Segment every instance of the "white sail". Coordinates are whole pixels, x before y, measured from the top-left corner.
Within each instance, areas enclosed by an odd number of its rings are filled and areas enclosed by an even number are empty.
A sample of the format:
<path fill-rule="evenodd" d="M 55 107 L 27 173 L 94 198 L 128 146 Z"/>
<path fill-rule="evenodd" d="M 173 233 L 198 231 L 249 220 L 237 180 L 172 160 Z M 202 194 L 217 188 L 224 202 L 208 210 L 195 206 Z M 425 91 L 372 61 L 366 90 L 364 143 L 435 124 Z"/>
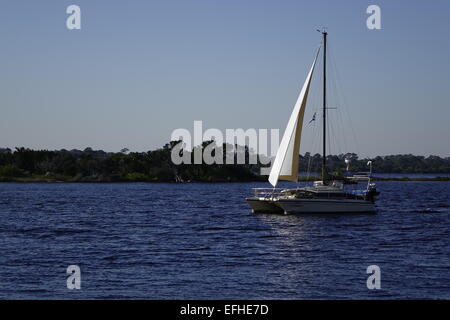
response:
<path fill-rule="evenodd" d="M 279 180 L 294 181 L 298 181 L 298 169 L 301 134 L 305 109 L 312 76 L 319 52 L 318 50 L 313 63 L 295 105 L 287 126 L 277 153 L 268 180 L 275 187 Z"/>

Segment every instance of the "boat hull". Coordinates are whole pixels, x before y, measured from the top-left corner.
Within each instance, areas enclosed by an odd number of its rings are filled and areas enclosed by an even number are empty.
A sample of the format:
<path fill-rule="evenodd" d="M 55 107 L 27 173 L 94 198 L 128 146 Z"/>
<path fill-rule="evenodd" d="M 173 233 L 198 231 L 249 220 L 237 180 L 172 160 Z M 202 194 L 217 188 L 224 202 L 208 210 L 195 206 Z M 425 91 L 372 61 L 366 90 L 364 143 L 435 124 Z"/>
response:
<path fill-rule="evenodd" d="M 371 201 L 348 199 L 301 199 L 297 198 L 277 199 L 272 200 L 263 198 L 250 198 L 246 201 L 251 207 L 254 213 L 273 213 L 296 214 L 353 214 L 362 213 L 360 214 L 376 213 L 375 205 Z"/>
<path fill-rule="evenodd" d="M 280 214 L 284 213 L 284 209 L 274 204 L 274 201 L 262 198 L 247 198 L 246 200 L 249 205 L 254 213 L 276 213 Z"/>

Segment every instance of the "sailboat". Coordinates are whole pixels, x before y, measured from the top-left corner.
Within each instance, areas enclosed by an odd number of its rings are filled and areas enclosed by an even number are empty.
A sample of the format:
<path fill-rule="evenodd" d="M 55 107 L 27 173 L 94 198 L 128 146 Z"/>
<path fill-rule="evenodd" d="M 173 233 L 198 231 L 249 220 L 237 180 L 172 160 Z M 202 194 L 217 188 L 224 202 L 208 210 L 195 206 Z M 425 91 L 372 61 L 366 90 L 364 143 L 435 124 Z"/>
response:
<path fill-rule="evenodd" d="M 379 193 L 371 179 L 371 174 L 359 175 L 353 179 L 349 177 L 344 180 L 336 180 L 327 173 L 326 154 L 326 112 L 327 108 L 326 83 L 327 32 L 321 31 L 323 37 L 322 46 L 318 49 L 312 64 L 291 115 L 272 166 L 268 180 L 274 188 L 254 188 L 254 196 L 246 199 L 247 202 L 255 213 L 314 214 L 318 213 L 322 214 L 371 213 L 376 213 L 375 203 L 376 197 Z M 322 119 L 323 133 L 323 144 L 321 180 L 314 182 L 312 186 L 300 187 L 288 189 L 276 188 L 279 180 L 298 182 L 300 145 L 302 133 L 303 121 L 312 78 L 321 47 L 323 47 L 323 115 Z M 365 189 L 359 190 L 347 190 L 345 181 L 362 182 L 367 182 Z"/>

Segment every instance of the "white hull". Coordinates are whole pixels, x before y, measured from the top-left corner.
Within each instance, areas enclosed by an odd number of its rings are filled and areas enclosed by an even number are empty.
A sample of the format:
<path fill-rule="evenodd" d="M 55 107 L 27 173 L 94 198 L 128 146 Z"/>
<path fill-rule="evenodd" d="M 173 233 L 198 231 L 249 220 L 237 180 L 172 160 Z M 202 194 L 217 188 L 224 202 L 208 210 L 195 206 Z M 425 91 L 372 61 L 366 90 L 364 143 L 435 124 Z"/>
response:
<path fill-rule="evenodd" d="M 375 206 L 372 202 L 361 200 L 341 199 L 281 199 L 277 201 L 277 206 L 283 209 L 285 213 L 338 213 L 342 214 L 349 213 L 371 213 L 375 212 Z"/>
<path fill-rule="evenodd" d="M 285 199 L 277 199 L 271 200 L 263 198 L 250 198 L 246 200 L 255 213 L 273 213 L 296 214 L 317 214 L 321 213 L 330 214 L 336 213 L 341 214 L 366 213 L 375 213 L 376 211 L 374 203 L 364 200 L 342 199 L 301 199 L 297 198 Z"/>

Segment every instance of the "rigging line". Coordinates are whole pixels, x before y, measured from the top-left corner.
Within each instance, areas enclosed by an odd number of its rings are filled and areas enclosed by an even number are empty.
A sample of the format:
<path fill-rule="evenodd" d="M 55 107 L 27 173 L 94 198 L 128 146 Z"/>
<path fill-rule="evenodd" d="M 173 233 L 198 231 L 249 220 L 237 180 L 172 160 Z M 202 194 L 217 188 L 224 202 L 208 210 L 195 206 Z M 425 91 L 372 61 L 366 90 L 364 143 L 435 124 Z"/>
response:
<path fill-rule="evenodd" d="M 355 150 L 358 154 L 360 150 L 358 141 L 354 128 L 349 112 L 347 109 L 347 100 L 345 96 L 339 71 L 339 70 L 335 61 L 334 52 L 333 48 L 332 50 L 331 48 L 330 53 L 331 58 L 334 62 L 334 66 L 336 74 L 337 82 L 340 88 L 343 105 L 342 103 L 344 113 L 347 117 L 348 118 L 353 137 L 355 144 L 355 146 L 357 150 Z"/>
<path fill-rule="evenodd" d="M 332 117 L 327 115 L 327 116 L 330 120 L 327 124 L 328 135 L 329 145 L 329 150 L 328 155 L 330 156 L 337 153 L 341 149 L 338 137 L 337 136 L 334 123 L 332 120 L 333 119 Z"/>
<path fill-rule="evenodd" d="M 337 113 L 333 111 L 333 120 L 334 120 L 331 124 L 333 132 L 331 132 L 335 134 L 334 139 L 336 141 L 337 151 L 338 154 L 342 153 L 342 147 L 341 140 L 343 140 L 345 146 L 346 145 L 346 141 L 345 137 L 342 122 L 338 120 L 340 120 L 340 102 L 336 85 L 336 81 L 335 77 L 336 77 L 334 70 L 334 64 L 331 60 L 331 65 L 330 80 L 333 91 L 332 91 L 331 95 L 336 105 Z"/>
<path fill-rule="evenodd" d="M 315 120 L 312 124 L 313 128 L 312 133 L 312 138 L 310 142 L 310 145 L 308 150 L 310 150 L 314 148 L 315 143 L 316 125 Z M 307 167 L 307 180 L 309 180 L 310 169 L 310 159 L 309 159 Z"/>
<path fill-rule="evenodd" d="M 311 167 L 311 157 L 309 157 L 306 170 L 307 180 L 309 180 L 310 173 Z M 315 129 L 315 125 L 313 123 L 313 138 L 311 144 L 311 149 L 313 148 Z M 306 156 L 306 153 L 305 154 Z"/>
<path fill-rule="evenodd" d="M 323 123 L 319 120 L 323 118 L 323 110 L 322 106 L 318 106 L 321 104 L 323 96 L 323 74 L 317 78 L 317 82 L 316 91 L 318 97 L 316 107 L 317 115 L 316 120 L 317 124 L 314 125 L 318 128 L 314 137 L 314 149 L 312 153 L 314 155 L 312 156 L 319 155 L 320 158 L 316 159 L 314 156 L 311 160 L 311 167 L 310 171 L 318 173 L 319 177 L 321 175 L 322 157 L 322 150 L 323 132 L 322 127 Z M 318 68 L 323 69 L 323 59 L 320 59 Z"/>
<path fill-rule="evenodd" d="M 341 149 L 341 144 L 339 144 L 340 153 L 342 153 L 342 151 L 348 150 L 347 137 L 344 130 L 345 126 L 342 116 L 342 112 L 340 107 L 338 106 L 341 106 L 341 100 L 339 96 L 339 91 L 336 84 L 336 66 L 335 62 L 334 55 L 333 55 L 331 63 L 331 78 L 336 100 L 336 101 L 338 108 L 336 116 L 337 121 L 336 122 L 337 126 L 337 130 L 336 134 L 340 134 L 343 145 L 344 150 Z"/>
<path fill-rule="evenodd" d="M 316 120 L 313 124 L 314 128 L 310 158 L 308 162 L 308 173 L 307 177 L 309 181 L 312 171 L 320 173 L 321 162 L 320 160 L 315 164 L 313 155 L 317 154 L 321 155 L 321 150 L 322 132 L 321 128 L 318 121 L 322 118 L 321 114 L 323 113 L 322 107 L 319 105 L 322 99 L 323 85 L 323 78 L 319 76 L 315 76 L 314 81 L 317 85 L 312 84 L 314 95 L 314 112 L 316 112 Z M 319 59 L 317 63 L 317 68 L 320 69 L 323 67 L 323 60 Z M 322 43 L 323 46 L 323 40 Z"/>
<path fill-rule="evenodd" d="M 320 136 L 320 130 L 317 130 L 316 120 L 313 124 L 312 145 L 311 143 L 310 157 L 308 162 L 307 175 L 307 180 L 309 181 L 310 176 L 311 178 L 312 166 L 312 155 L 316 154 L 315 153 L 317 142 L 320 139 L 317 139 L 317 136 Z"/>
<path fill-rule="evenodd" d="M 344 127 L 341 115 L 341 113 L 338 109 L 336 116 L 337 122 L 339 126 L 339 134 L 341 137 L 343 148 L 343 150 L 341 150 L 341 153 L 344 153 L 347 148 L 348 148 L 347 143 L 345 136 Z"/>
<path fill-rule="evenodd" d="M 329 112 L 327 107 L 326 111 L 325 109 L 326 114 L 326 118 L 329 120 L 326 122 L 327 130 L 327 142 L 328 156 L 330 156 L 335 152 L 336 146 L 337 144 L 338 146 L 338 139 L 336 139 L 335 132 L 333 124 L 333 118 L 331 117 L 331 113 Z M 328 101 L 332 102 L 335 94 L 332 90 L 331 94 L 328 90 L 328 95 L 330 99 Z M 330 77 L 327 77 L 327 87 L 330 88 L 329 83 L 330 85 Z M 328 107 L 332 104 L 328 103 Z"/>
<path fill-rule="evenodd" d="M 342 81 L 340 81 L 340 77 L 336 62 L 335 64 L 334 62 L 334 67 L 336 75 L 337 81 L 337 83 L 341 90 L 337 90 L 340 92 L 342 98 L 343 104 L 342 102 L 343 110 L 343 114 L 345 114 L 346 115 L 349 122 L 352 135 L 355 144 L 356 150 L 357 148 L 356 152 L 359 152 L 360 150 L 358 141 L 357 136 L 355 132 L 351 117 L 348 109 L 348 105 L 344 94 L 344 90 L 342 88 Z M 332 58 L 335 62 L 334 52 L 332 55 Z"/>
<path fill-rule="evenodd" d="M 330 84 L 331 82 L 332 91 L 331 95 L 337 110 L 339 107 L 339 100 L 337 94 L 337 88 L 336 88 L 333 70 L 333 66 L 331 66 L 330 75 Z M 338 152 L 341 149 L 340 144 L 340 140 L 341 140 L 339 136 L 339 126 L 336 120 L 336 113 L 333 113 L 333 117 L 332 128 L 336 127 L 336 129 L 334 132 L 335 136 L 334 136 L 336 143 Z M 332 64 L 332 60 L 331 63 L 329 64 Z"/>
<path fill-rule="evenodd" d="M 347 137 L 345 133 L 345 123 L 343 119 L 343 115 L 341 110 L 338 110 L 338 120 L 340 124 L 341 128 L 341 135 L 343 138 L 343 142 L 344 148 L 343 153 L 348 152 L 349 148 L 349 144 L 347 142 Z"/>
<path fill-rule="evenodd" d="M 327 111 L 327 117 L 329 120 L 327 123 L 329 146 L 329 153 L 331 156 L 332 152 L 335 152 L 336 144 L 336 138 L 335 133 L 333 129 L 333 119 L 332 114 L 334 113 Z M 331 92 L 329 92 L 330 99 L 329 100 L 331 103 L 328 105 L 332 106 L 334 102 L 334 97 L 335 93 L 332 89 Z M 328 78 L 328 82 L 332 82 L 329 76 Z M 331 89 L 331 86 L 327 86 Z"/>
<path fill-rule="evenodd" d="M 314 98 L 314 90 L 311 90 L 311 85 L 313 84 L 316 77 L 314 77 L 314 72 L 311 76 L 309 88 L 309 97 L 310 97 L 307 101 L 307 105 L 306 107 L 311 104 L 311 98 L 315 99 Z M 320 50 L 323 45 L 323 40 L 322 40 L 319 45 L 316 56 L 316 61 L 315 63 L 317 68 L 318 63 L 317 62 L 317 58 L 320 52 Z M 302 124 L 303 128 L 304 129 L 305 123 L 305 122 L 304 119 Z M 299 186 L 299 182 L 297 178 L 297 187 Z M 299 161 L 299 165 L 298 169 L 300 169 L 300 163 Z M 302 153 L 299 153 L 298 157 L 300 157 L 300 154 Z M 301 148 L 300 149 L 301 151 Z"/>
<path fill-rule="evenodd" d="M 308 159 L 307 170 L 307 179 L 305 180 L 309 181 L 311 166 L 311 152 L 310 155 Z M 315 122 L 313 125 L 313 136 L 311 149 L 312 149 L 314 141 L 315 129 Z M 306 153 L 305 154 L 306 156 Z"/>
<path fill-rule="evenodd" d="M 330 142 L 332 143 L 334 154 L 338 154 L 341 149 L 339 139 L 337 136 L 337 130 L 335 130 L 335 126 L 333 123 L 333 121 L 329 121 L 331 123 L 329 124 L 331 139 L 330 137 Z M 332 155 L 331 150 L 332 150 L 330 145 L 330 155 Z M 331 116 L 330 119 L 331 120 Z"/>
<path fill-rule="evenodd" d="M 347 136 L 346 136 L 344 128 L 345 128 L 344 122 L 342 116 L 342 112 L 340 107 L 339 106 L 336 115 L 336 117 L 339 130 L 340 129 L 339 133 L 341 136 L 342 143 L 343 145 L 344 151 L 347 150 L 348 145 L 347 144 Z M 338 96 L 338 94 L 336 94 L 337 98 L 336 96 L 338 106 L 342 105 L 341 104 L 341 102 Z M 333 84 L 334 90 L 338 91 L 337 88 L 335 81 L 333 81 Z M 333 71 L 334 78 L 333 76 L 333 80 L 335 80 L 335 75 Z"/>
<path fill-rule="evenodd" d="M 319 145 L 319 141 L 321 141 L 320 139 L 321 131 L 317 129 L 317 125 L 315 122 L 314 127 L 314 144 L 310 154 L 311 156 L 315 154 L 318 153 Z M 310 174 L 314 169 L 314 167 L 312 167 L 313 163 L 312 162 L 312 157 L 311 157 L 311 161 Z"/>
<path fill-rule="evenodd" d="M 331 128 L 331 121 L 327 121 L 327 137 L 328 143 L 327 147 L 328 151 L 327 156 L 330 156 L 332 153 L 331 149 L 333 141 L 331 139 L 331 134 L 330 136 Z M 328 111 L 326 111 L 327 113 L 327 118 L 328 116 Z"/>
<path fill-rule="evenodd" d="M 311 123 L 307 123 L 306 128 L 312 127 L 312 133 L 310 136 L 309 144 L 307 149 L 310 153 L 310 157 L 309 157 L 306 170 L 307 175 L 307 180 L 308 182 L 310 177 L 311 171 L 312 157 L 311 155 L 315 149 L 315 146 L 317 142 L 316 135 L 317 137 L 317 127 L 316 123 L 318 118 L 318 112 L 319 90 L 317 86 L 316 87 L 316 82 L 320 80 L 317 76 L 313 78 L 313 82 L 311 85 L 312 90 L 310 92 L 310 98 L 308 101 L 309 106 L 312 106 L 312 116 L 316 115 L 315 120 Z M 320 68 L 320 61 L 318 61 L 317 68 Z"/>

